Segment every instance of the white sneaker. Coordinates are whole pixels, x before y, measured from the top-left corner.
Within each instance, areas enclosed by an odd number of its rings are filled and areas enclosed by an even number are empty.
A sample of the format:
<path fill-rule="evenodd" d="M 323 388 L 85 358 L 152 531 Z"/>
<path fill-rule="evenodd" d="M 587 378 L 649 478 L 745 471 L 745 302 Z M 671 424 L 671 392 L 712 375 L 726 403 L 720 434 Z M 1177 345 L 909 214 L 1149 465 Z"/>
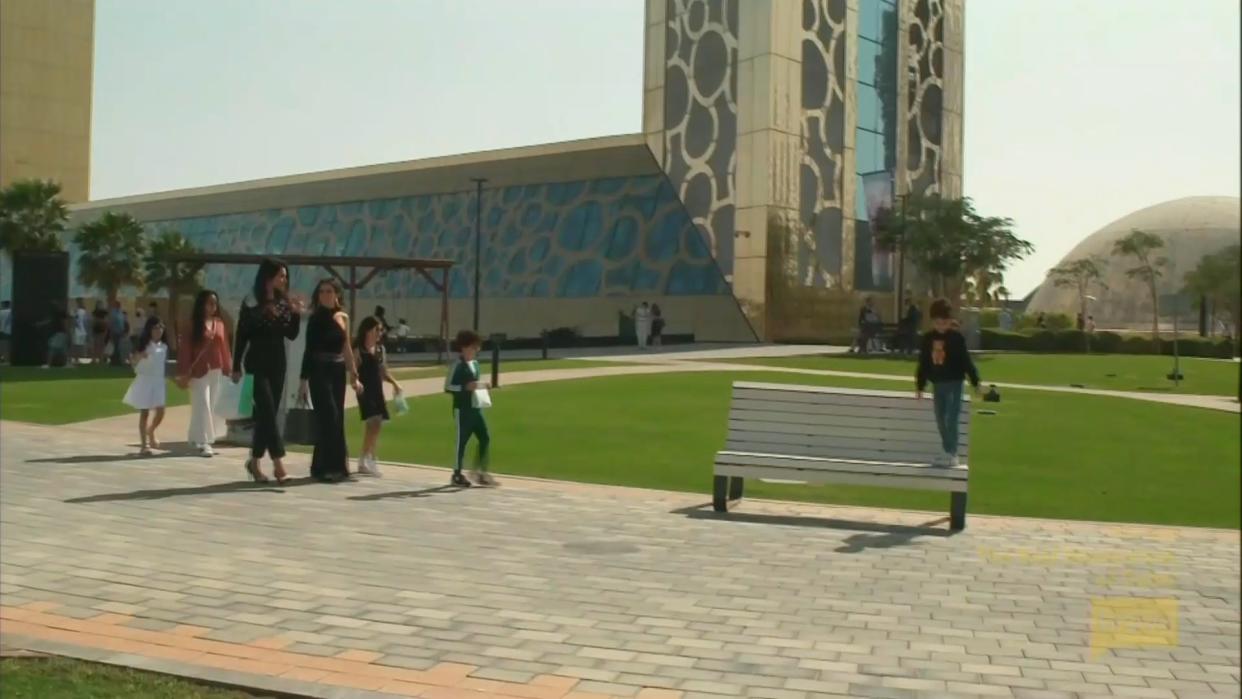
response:
<path fill-rule="evenodd" d="M 202 456 L 208 458 L 214 457 L 215 453 L 211 445 L 204 444 L 199 447 L 201 457 Z"/>
<path fill-rule="evenodd" d="M 947 461 L 946 465 L 950 468 L 955 468 L 959 467 L 959 460 L 957 454 L 947 454 Z"/>
<path fill-rule="evenodd" d="M 364 455 L 358 458 L 356 471 L 360 475 L 371 475 L 369 464 L 366 456 Z"/>
<path fill-rule="evenodd" d="M 370 475 L 380 479 L 382 476 L 378 463 L 373 454 L 367 457 L 370 473 Z"/>

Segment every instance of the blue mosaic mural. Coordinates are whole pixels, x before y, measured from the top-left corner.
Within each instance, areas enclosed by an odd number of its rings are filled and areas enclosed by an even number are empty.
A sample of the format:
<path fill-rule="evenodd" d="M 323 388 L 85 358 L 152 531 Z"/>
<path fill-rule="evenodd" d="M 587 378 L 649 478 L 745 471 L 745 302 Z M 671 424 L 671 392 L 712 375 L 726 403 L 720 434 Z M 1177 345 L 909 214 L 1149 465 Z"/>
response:
<path fill-rule="evenodd" d="M 513 298 L 577 298 L 630 295 L 725 295 L 730 293 L 704 239 L 664 177 L 657 175 L 511 187 L 484 191 L 482 205 L 483 235 L 482 296 Z M 474 271 L 474 193 L 461 192 L 145 222 L 152 235 L 176 229 L 203 251 L 450 259 L 456 262 L 450 276 L 451 296 L 461 298 L 471 296 Z M 358 294 L 360 299 L 437 297 L 438 292 L 414 271 L 383 273 Z M 226 297 L 241 298 L 253 279 L 253 267 L 209 265 L 206 283 Z M 293 288 L 304 291 L 325 274 L 322 269 L 291 268 Z"/>

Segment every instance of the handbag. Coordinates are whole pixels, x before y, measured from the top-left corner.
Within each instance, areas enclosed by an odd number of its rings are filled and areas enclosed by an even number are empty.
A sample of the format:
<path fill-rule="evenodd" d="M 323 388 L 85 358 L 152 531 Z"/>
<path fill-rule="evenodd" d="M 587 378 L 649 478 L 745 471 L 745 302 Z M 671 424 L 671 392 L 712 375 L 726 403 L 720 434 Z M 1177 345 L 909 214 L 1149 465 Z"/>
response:
<path fill-rule="evenodd" d="M 309 399 L 299 398 L 295 406 L 289 409 L 286 416 L 284 440 L 289 443 L 304 445 L 314 445 L 316 435 L 314 415 Z"/>
<path fill-rule="evenodd" d="M 477 388 L 472 395 L 472 403 L 474 408 L 479 409 L 483 409 L 492 407 L 492 402 L 489 390 L 484 388 Z"/>
<path fill-rule="evenodd" d="M 397 391 L 394 395 L 393 399 L 396 415 L 403 415 L 407 414 L 409 410 L 408 403 L 403 392 Z"/>

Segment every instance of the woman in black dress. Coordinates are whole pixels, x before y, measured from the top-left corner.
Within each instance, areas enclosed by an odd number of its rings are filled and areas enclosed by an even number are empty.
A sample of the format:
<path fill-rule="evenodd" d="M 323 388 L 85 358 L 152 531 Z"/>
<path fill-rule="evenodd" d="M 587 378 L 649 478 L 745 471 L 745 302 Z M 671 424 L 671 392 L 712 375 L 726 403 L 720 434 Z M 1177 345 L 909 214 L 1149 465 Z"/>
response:
<path fill-rule="evenodd" d="M 309 395 L 314 413 L 317 429 L 311 467 L 311 476 L 323 482 L 338 482 L 349 477 L 344 422 L 344 401 L 347 370 L 350 384 L 356 392 L 361 392 L 354 355 L 349 345 L 348 329 L 349 321 L 341 306 L 342 289 L 335 279 L 324 279 L 317 284 L 314 300 L 314 309 L 307 326 L 306 346 L 302 361 L 300 395 L 304 399 Z"/>
<path fill-rule="evenodd" d="M 359 379 L 362 386 L 362 392 L 358 394 L 359 414 L 365 425 L 364 441 L 358 465 L 358 472 L 379 477 L 380 473 L 375 453 L 378 439 L 383 422 L 390 419 L 383 390 L 383 383 L 388 382 L 393 386 L 394 394 L 400 394 L 400 387 L 388 370 L 385 360 L 385 352 L 381 338 L 383 323 L 375 317 L 367 317 L 359 325 L 355 343 L 358 354 Z"/>
<path fill-rule="evenodd" d="M 273 259 L 266 259 L 259 267 L 252 292 L 254 305 L 243 304 L 240 310 L 235 341 L 233 382 L 241 382 L 243 368 L 253 376 L 254 424 L 250 458 L 245 465 L 246 471 L 255 482 L 268 482 L 260 468 L 260 460 L 266 452 L 273 461 L 275 479 L 282 484 L 288 477 L 282 462 L 286 453 L 277 420 L 277 416 L 283 392 L 287 363 L 284 341 L 296 339 L 300 330 L 300 314 L 305 306 L 300 299 L 287 297 L 288 271 L 284 263 Z"/>

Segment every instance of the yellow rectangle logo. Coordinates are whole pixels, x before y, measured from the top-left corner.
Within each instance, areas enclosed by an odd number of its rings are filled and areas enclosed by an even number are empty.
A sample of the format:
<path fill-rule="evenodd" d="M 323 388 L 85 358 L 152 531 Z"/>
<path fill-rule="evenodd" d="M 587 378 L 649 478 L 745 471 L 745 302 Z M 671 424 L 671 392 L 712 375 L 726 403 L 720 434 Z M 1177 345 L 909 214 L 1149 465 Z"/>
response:
<path fill-rule="evenodd" d="M 1102 597 L 1092 599 L 1090 619 L 1090 646 L 1094 657 L 1108 650 L 1122 648 L 1169 647 L 1178 645 L 1178 600 L 1169 598 Z"/>

